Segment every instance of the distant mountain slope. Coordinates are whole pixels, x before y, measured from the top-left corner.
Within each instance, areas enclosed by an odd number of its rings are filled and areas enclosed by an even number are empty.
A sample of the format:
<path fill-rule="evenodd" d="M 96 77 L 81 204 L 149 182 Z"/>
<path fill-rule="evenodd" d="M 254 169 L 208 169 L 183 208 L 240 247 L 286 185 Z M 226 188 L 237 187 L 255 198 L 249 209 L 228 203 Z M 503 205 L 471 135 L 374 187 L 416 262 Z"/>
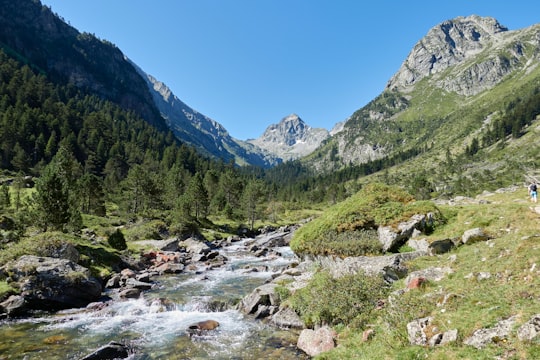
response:
<path fill-rule="evenodd" d="M 16 57 L 21 61 L 46 74 L 50 80 L 63 84 L 71 84 L 118 104 L 125 109 L 133 111 L 158 128 L 165 130 L 166 126 L 155 106 L 152 98 L 142 79 L 117 47 L 107 41 L 103 41 L 90 34 L 81 33 L 53 14 L 49 8 L 41 5 L 39 1 L 25 0 L 0 0 L 0 46 L 9 54 Z"/>
<path fill-rule="evenodd" d="M 353 166 L 386 159 L 391 163 L 417 158 L 423 160 L 417 165 L 425 169 L 435 166 L 447 158 L 463 154 L 475 139 L 483 147 L 490 145 L 482 140 L 515 105 L 529 98 L 539 91 L 540 77 L 540 24 L 520 30 L 510 31 L 493 19 L 473 15 L 446 21 L 432 28 L 414 47 L 398 71 L 389 81 L 387 87 L 378 97 L 351 115 L 340 132 L 335 134 L 311 155 L 302 160 L 309 167 L 327 173 Z M 513 149 L 513 153 L 504 153 L 509 157 L 519 156 L 525 149 Z M 429 155 L 431 162 L 424 162 Z"/>
<path fill-rule="evenodd" d="M 308 155 L 321 145 L 322 142 L 330 136 L 326 129 L 318 128 L 313 128 L 308 125 L 296 114 L 292 114 L 282 119 L 278 124 L 270 125 L 261 137 L 247 141 L 250 143 L 268 151 L 278 156 L 285 161 L 299 158 Z"/>

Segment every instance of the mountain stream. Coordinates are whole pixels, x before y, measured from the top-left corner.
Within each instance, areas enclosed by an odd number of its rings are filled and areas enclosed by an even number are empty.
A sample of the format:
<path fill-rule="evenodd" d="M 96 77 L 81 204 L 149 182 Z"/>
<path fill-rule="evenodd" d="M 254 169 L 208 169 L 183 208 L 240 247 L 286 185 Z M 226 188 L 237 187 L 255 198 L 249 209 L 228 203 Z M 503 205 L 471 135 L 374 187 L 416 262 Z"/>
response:
<path fill-rule="evenodd" d="M 282 256 L 255 257 L 245 247 L 247 239 L 219 250 L 229 260 L 224 267 L 188 274 L 167 275 L 157 278 L 152 289 L 147 291 L 139 298 L 111 302 L 108 306 L 98 310 L 74 309 L 29 318 L 0 321 L 0 360 L 11 359 L 63 359 L 80 359 L 111 341 L 127 344 L 136 351 L 128 358 L 134 360 L 163 359 L 309 359 L 306 355 L 295 347 L 298 332 L 281 330 L 244 315 L 231 305 L 248 294 L 297 259 L 288 246 L 277 249 Z M 217 329 L 198 334 L 191 334 L 186 331 L 191 324 L 205 320 L 214 320 L 220 323 Z"/>

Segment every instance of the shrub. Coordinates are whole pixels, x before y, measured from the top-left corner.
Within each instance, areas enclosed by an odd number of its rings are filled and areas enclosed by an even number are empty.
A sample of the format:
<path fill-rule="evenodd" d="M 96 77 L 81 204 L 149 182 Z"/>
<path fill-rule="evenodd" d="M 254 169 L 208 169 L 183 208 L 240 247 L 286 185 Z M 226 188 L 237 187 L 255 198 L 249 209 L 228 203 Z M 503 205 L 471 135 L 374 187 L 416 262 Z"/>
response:
<path fill-rule="evenodd" d="M 388 291 L 388 287 L 380 276 L 369 276 L 363 273 L 348 275 L 335 279 L 327 272 L 323 271 L 316 274 L 307 286 L 295 292 L 289 299 L 290 306 L 299 314 L 306 325 L 312 327 L 318 325 L 336 325 L 340 324 L 349 325 L 353 323 L 358 327 L 364 326 L 378 300 L 385 297 Z"/>
<path fill-rule="evenodd" d="M 110 246 L 117 250 L 123 250 L 127 249 L 127 246 L 124 235 L 121 231 L 120 229 L 116 229 L 116 231 L 111 234 L 108 238 L 108 242 Z"/>

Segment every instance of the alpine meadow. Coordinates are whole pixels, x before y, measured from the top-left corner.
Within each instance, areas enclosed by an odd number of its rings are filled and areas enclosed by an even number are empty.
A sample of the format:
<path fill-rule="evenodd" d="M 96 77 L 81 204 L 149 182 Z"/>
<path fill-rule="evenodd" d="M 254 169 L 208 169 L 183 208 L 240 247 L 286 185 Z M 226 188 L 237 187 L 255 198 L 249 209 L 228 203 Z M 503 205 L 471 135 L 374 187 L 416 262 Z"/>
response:
<path fill-rule="evenodd" d="M 473 15 L 436 23 L 414 47 L 382 92 L 331 131 L 309 127 L 297 114 L 287 115 L 259 138 L 244 141 L 233 138 L 222 125 L 184 104 L 162 83 L 131 62 L 115 44 L 74 28 L 38 0 L 0 0 L 0 333 L 0 359 L 260 359 L 540 359 L 540 206 L 529 199 L 528 184 L 540 181 L 540 24 L 512 31 L 493 18 Z"/>

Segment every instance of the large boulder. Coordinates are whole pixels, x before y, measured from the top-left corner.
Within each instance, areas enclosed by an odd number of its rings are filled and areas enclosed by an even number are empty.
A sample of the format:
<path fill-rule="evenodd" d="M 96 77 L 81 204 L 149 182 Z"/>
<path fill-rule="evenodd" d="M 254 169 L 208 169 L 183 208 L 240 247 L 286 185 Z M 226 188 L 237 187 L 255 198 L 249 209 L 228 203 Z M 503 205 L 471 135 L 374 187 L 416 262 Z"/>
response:
<path fill-rule="evenodd" d="M 271 317 L 270 323 L 274 326 L 283 329 L 303 329 L 306 327 L 304 323 L 296 312 L 291 308 L 287 307 L 283 307 Z"/>
<path fill-rule="evenodd" d="M 427 215 L 417 214 L 412 216 L 409 220 L 398 224 L 396 228 L 388 226 L 381 226 L 377 229 L 379 240 L 382 246 L 382 250 L 385 252 L 395 252 L 412 237 L 416 230 L 420 232 L 424 231 L 428 222 L 432 221 L 432 215 Z"/>
<path fill-rule="evenodd" d="M 260 306 L 274 306 L 278 305 L 279 301 L 279 297 L 276 293 L 275 290 L 278 285 L 274 283 L 270 283 L 258 287 L 248 295 L 244 298 L 242 300 L 239 305 L 239 310 L 247 314 L 255 314 Z"/>
<path fill-rule="evenodd" d="M 461 241 L 464 244 L 471 244 L 482 241 L 486 241 L 490 239 L 490 236 L 484 232 L 481 228 L 475 228 L 467 230 L 466 230 L 462 236 Z"/>
<path fill-rule="evenodd" d="M 3 270 L 10 275 L 15 287 L 20 289 L 20 295 L 24 301 L 20 302 L 28 309 L 56 310 L 79 307 L 83 307 L 100 298 L 102 290 L 101 282 L 90 276 L 90 270 L 69 260 L 28 255 L 24 255 L 17 260 L 6 265 Z"/>
<path fill-rule="evenodd" d="M 316 330 L 309 329 L 305 329 L 301 332 L 297 342 L 297 347 L 303 351 L 310 356 L 316 356 L 321 353 L 331 350 L 335 347 L 335 338 L 337 337 L 337 333 L 330 328 L 325 326 L 320 328 Z"/>

